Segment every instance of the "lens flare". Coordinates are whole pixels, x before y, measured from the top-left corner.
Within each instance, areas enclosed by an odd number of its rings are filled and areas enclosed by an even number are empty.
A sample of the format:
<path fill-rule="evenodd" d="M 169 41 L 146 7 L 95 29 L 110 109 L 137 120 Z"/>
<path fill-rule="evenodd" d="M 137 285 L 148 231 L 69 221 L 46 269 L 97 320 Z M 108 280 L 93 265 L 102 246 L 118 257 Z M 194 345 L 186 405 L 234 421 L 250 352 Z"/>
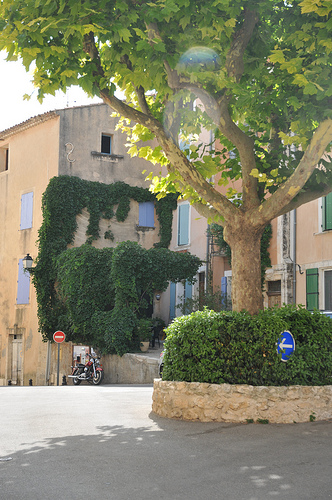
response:
<path fill-rule="evenodd" d="M 220 59 L 218 55 L 214 50 L 207 47 L 199 46 L 188 49 L 180 58 L 177 68 L 178 71 L 191 71 L 189 72 L 198 71 L 214 71 L 220 69 Z"/>

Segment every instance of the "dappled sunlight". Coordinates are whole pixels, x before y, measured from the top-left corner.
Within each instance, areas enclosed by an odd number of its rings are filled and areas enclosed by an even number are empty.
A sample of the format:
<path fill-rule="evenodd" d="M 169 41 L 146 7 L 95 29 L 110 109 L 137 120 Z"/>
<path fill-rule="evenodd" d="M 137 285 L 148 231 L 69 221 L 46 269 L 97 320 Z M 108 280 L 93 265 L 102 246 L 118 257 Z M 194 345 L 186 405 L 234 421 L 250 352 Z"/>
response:
<path fill-rule="evenodd" d="M 127 500 L 133 496 L 138 500 L 161 498 L 165 500 L 211 500 L 266 500 L 270 498 L 312 500 L 325 500 L 329 497 L 316 495 L 316 480 L 320 478 L 322 491 L 328 491 L 329 462 L 322 452 L 331 440 L 332 426 L 327 422 L 309 422 L 305 424 L 275 425 L 189 422 L 162 418 L 152 413 L 149 403 L 151 388 L 104 386 L 94 391 L 91 387 L 75 389 L 78 400 L 91 401 L 83 420 L 83 410 L 68 396 L 74 392 L 68 389 L 37 389 L 44 396 L 40 401 L 43 417 L 37 419 L 37 426 L 33 426 L 33 414 L 29 412 L 29 420 L 17 416 L 17 407 L 3 405 L 8 416 L 0 415 L 0 432 L 6 429 L 0 452 L 0 498 L 17 500 L 21 498 L 25 500 L 80 500 L 84 497 L 112 500 Z M 136 390 L 147 394 L 143 399 L 133 399 Z M 28 395 L 32 410 L 34 392 L 21 391 Z M 61 414 L 59 407 L 67 398 L 67 402 Z M 46 402 L 46 395 L 52 395 L 53 400 Z M 16 419 L 11 426 L 9 414 Z M 9 439 L 8 428 L 14 439 Z"/>

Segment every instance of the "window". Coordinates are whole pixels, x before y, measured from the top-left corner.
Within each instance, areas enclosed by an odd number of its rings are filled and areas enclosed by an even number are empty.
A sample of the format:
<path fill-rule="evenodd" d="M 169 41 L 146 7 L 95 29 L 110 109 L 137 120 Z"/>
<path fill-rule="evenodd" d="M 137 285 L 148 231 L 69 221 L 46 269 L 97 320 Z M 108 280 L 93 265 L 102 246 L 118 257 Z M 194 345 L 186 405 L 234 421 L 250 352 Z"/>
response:
<path fill-rule="evenodd" d="M 329 193 L 327 196 L 323 197 L 322 202 L 322 230 L 324 231 L 331 230 L 332 228 L 332 193 Z"/>
<path fill-rule="evenodd" d="M 6 147 L 4 147 L 0 148 L 0 172 L 3 172 L 8 170 L 9 160 L 9 150 L 7 145 Z"/>
<path fill-rule="evenodd" d="M 33 208 L 33 192 L 28 192 L 30 193 L 23 194 L 21 198 L 21 209 L 20 230 L 22 230 L 32 228 Z"/>
<path fill-rule="evenodd" d="M 17 288 L 17 298 L 16 300 L 17 304 L 29 304 L 30 277 L 30 275 L 28 272 L 24 272 L 23 263 L 23 259 L 20 259 L 19 261 Z"/>
<path fill-rule="evenodd" d="M 112 135 L 106 134 L 102 134 L 101 139 L 101 153 L 107 154 L 111 154 L 112 152 Z"/>
<path fill-rule="evenodd" d="M 188 203 L 184 204 L 182 204 L 178 206 L 178 244 L 179 246 L 184 245 L 188 245 L 189 243 L 189 209 L 190 207 Z"/>
<path fill-rule="evenodd" d="M 332 310 L 332 270 L 328 270 L 330 271 L 325 271 L 324 276 L 324 284 L 325 300 L 324 309 L 330 311 Z"/>
<path fill-rule="evenodd" d="M 308 310 L 319 309 L 319 299 L 318 276 L 318 268 L 315 268 L 306 270 L 306 307 Z"/>
<path fill-rule="evenodd" d="M 143 203 L 139 203 L 139 226 L 146 227 L 154 227 L 154 203 L 152 202 L 141 202 Z"/>

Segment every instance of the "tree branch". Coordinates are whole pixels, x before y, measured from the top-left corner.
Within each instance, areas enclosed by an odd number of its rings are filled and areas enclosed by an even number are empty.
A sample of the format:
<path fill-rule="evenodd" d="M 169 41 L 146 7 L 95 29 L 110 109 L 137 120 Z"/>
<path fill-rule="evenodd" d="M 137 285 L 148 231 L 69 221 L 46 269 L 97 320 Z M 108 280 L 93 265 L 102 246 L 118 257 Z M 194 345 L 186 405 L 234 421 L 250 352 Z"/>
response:
<path fill-rule="evenodd" d="M 144 88 L 141 86 L 138 87 L 133 84 L 141 111 L 146 114 L 149 115 L 151 114 L 150 109 L 146 101 Z M 121 57 L 121 61 L 132 73 L 133 69 L 132 64 L 127 54 Z"/>
<path fill-rule="evenodd" d="M 332 119 L 327 119 L 318 126 L 298 166 L 291 176 L 286 180 L 284 184 L 279 187 L 277 191 L 264 202 L 258 209 L 260 216 L 267 221 L 271 220 L 281 213 L 285 213 L 286 207 L 294 207 L 299 206 L 296 199 L 292 205 L 292 201 L 304 186 L 317 166 L 325 151 L 327 146 L 332 140 Z M 320 197 L 316 195 L 313 199 Z M 303 199 L 301 194 L 299 198 Z"/>
<path fill-rule="evenodd" d="M 309 202 L 313 201 L 321 197 L 325 196 L 331 192 L 332 192 L 332 186 L 325 185 L 321 186 L 321 190 L 310 191 L 310 190 L 301 193 L 287 205 L 281 209 L 279 213 L 277 213 L 276 217 L 283 215 L 293 210 L 298 208 L 302 205 Z"/>

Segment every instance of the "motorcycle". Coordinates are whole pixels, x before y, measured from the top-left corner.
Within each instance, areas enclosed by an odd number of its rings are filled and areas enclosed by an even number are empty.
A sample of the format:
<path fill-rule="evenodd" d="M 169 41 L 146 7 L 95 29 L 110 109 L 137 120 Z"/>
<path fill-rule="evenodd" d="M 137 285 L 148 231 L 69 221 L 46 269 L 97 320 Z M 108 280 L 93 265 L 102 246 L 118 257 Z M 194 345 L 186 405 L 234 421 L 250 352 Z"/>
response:
<path fill-rule="evenodd" d="M 104 372 L 101 364 L 100 363 L 100 358 L 95 357 L 87 353 L 89 359 L 85 365 L 81 363 L 75 366 L 72 366 L 72 373 L 67 377 L 73 379 L 73 385 L 79 385 L 82 381 L 86 381 L 95 385 L 100 385 L 104 377 Z"/>

